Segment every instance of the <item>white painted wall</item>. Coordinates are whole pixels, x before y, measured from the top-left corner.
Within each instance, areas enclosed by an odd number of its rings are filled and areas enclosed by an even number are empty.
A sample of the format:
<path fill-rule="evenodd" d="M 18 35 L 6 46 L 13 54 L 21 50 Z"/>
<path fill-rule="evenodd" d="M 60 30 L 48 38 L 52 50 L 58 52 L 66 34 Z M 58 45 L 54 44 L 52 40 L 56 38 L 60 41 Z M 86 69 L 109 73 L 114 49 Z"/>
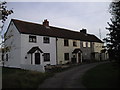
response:
<path fill-rule="evenodd" d="M 10 67 L 18 67 L 19 68 L 20 67 L 21 55 L 21 46 L 20 48 L 21 42 L 21 38 L 20 34 L 17 29 L 13 23 L 14 22 L 11 22 L 7 32 L 6 37 L 10 37 L 5 41 L 5 47 L 9 47 L 10 49 L 11 50 L 5 53 L 8 53 L 8 61 L 5 61 L 5 66 Z"/>
<path fill-rule="evenodd" d="M 75 48 L 80 48 L 80 41 L 78 40 L 76 40 L 77 42 L 77 47 L 73 46 L 73 41 L 75 40 L 70 39 L 69 40 L 69 46 L 64 46 L 64 39 L 60 38 L 58 38 L 57 43 L 57 61 L 58 59 L 57 63 L 60 64 L 64 64 L 70 61 L 65 61 L 64 58 L 64 53 L 69 53 L 69 58 L 71 62 L 72 55 L 73 57 L 72 53 Z"/>
<path fill-rule="evenodd" d="M 101 47 L 104 46 L 104 43 L 102 43 L 94 42 L 94 47 L 93 45 L 94 49 L 94 52 L 96 52 L 100 53 L 103 48 Z"/>
<path fill-rule="evenodd" d="M 37 41 L 38 42 L 34 43 L 29 42 L 29 35 L 27 34 L 21 34 L 21 64 L 30 64 L 30 59 L 25 59 L 25 57 L 27 54 L 27 53 L 32 47 L 39 46 L 39 47 L 43 52 L 44 53 L 50 53 L 50 62 L 44 62 L 44 61 L 40 64 L 44 65 L 48 64 L 52 65 L 56 65 L 56 38 L 54 38 L 50 37 L 50 43 L 48 44 L 43 43 L 43 36 L 35 36 L 37 37 Z M 41 57 L 44 57 L 42 55 L 41 53 Z M 27 57 L 30 58 L 30 56 Z M 34 54 L 33 57 L 34 59 Z M 41 59 L 42 61 L 42 58 Z"/>
<path fill-rule="evenodd" d="M 26 70 L 30 70 L 42 72 L 45 72 L 45 70 L 44 66 L 40 65 L 31 65 L 21 64 L 21 68 Z"/>

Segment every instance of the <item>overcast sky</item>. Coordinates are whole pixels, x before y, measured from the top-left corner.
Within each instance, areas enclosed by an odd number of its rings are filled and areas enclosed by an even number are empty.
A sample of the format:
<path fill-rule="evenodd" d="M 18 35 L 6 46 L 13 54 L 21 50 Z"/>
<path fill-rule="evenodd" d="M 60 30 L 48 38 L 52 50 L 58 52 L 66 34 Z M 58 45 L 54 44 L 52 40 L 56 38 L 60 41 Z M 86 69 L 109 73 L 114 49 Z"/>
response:
<path fill-rule="evenodd" d="M 7 27 L 9 22 L 10 22 L 11 17 L 12 18 L 27 21 L 34 22 L 42 24 L 42 23 L 44 19 L 48 19 L 50 24 L 50 26 L 52 26 L 69 29 L 71 30 L 78 31 L 82 29 L 83 28 L 87 29 L 87 32 L 91 34 L 94 34 L 99 37 L 99 28 L 101 31 L 101 35 L 103 39 L 106 36 L 107 30 L 104 28 L 108 26 L 107 24 L 110 20 L 111 15 L 109 14 L 108 10 L 110 2 L 8 2 L 7 4 L 7 8 L 11 9 L 13 8 L 14 13 L 10 16 L 9 17 L 9 18 L 5 24 L 5 27 Z"/>

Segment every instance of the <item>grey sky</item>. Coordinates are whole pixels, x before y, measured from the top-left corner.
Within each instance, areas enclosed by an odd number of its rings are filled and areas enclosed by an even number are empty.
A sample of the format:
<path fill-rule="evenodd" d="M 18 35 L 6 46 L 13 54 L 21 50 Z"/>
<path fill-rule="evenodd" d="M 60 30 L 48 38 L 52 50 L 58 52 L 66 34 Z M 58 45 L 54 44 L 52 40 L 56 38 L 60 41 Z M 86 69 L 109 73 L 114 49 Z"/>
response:
<path fill-rule="evenodd" d="M 86 28 L 88 32 L 89 33 L 97 35 L 99 38 L 99 29 L 101 29 L 102 37 L 103 38 L 106 36 L 107 30 L 104 28 L 108 26 L 107 23 L 111 17 L 108 11 L 109 3 L 111 2 L 8 2 L 7 5 L 8 8 L 11 9 L 13 8 L 14 13 L 10 16 L 5 25 L 6 27 L 8 26 L 8 22 L 10 22 L 10 19 L 13 18 L 21 20 L 29 21 L 38 23 L 42 24 L 42 23 L 44 19 L 48 19 L 50 23 L 51 27 L 52 26 L 69 29 L 72 30 L 78 31 L 83 28 Z"/>

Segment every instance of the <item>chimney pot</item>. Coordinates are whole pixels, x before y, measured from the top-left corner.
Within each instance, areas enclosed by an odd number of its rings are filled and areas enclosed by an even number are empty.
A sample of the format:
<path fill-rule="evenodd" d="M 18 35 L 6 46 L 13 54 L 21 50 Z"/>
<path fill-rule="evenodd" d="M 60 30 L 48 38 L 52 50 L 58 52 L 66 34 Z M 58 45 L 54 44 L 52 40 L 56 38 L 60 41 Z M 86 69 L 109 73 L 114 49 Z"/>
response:
<path fill-rule="evenodd" d="M 87 30 L 85 29 L 80 30 L 81 33 L 87 34 Z"/>
<path fill-rule="evenodd" d="M 48 27 L 49 26 L 49 22 L 46 18 L 43 23 L 43 25 Z"/>

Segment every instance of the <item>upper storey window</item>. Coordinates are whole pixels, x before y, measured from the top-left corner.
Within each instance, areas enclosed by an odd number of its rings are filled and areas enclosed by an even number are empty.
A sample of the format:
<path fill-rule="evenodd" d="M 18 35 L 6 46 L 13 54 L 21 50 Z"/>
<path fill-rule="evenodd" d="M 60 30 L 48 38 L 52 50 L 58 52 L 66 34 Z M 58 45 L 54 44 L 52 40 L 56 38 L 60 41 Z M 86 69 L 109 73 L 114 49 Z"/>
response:
<path fill-rule="evenodd" d="M 50 43 L 50 38 L 48 37 L 43 37 L 43 43 Z"/>
<path fill-rule="evenodd" d="M 68 39 L 64 39 L 64 46 L 69 46 L 69 40 Z"/>
<path fill-rule="evenodd" d="M 30 34 L 29 38 L 29 42 L 31 42 L 36 43 L 37 41 L 36 36 L 31 36 Z"/>

